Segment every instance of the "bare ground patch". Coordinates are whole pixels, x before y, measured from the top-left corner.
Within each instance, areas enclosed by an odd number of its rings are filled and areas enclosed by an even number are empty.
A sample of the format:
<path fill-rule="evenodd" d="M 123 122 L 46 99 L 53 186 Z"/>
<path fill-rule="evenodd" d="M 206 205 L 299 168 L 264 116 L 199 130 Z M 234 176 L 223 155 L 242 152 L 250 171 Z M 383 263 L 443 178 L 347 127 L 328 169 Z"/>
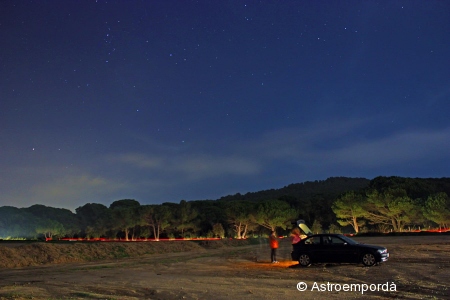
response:
<path fill-rule="evenodd" d="M 361 242 L 386 246 L 391 254 L 390 260 L 381 266 L 366 268 L 359 265 L 314 265 L 308 268 L 297 267 L 295 262 L 289 261 L 290 246 L 288 241 L 282 241 L 279 253 L 281 263 L 276 265 L 268 263 L 270 251 L 265 240 L 255 245 L 248 244 L 235 247 L 229 241 L 218 244 L 189 242 L 185 245 L 179 242 L 155 243 L 162 246 L 147 246 L 161 248 L 151 248 L 139 243 L 129 243 L 128 249 L 123 251 L 130 256 L 121 258 L 109 253 L 117 251 L 116 245 L 103 243 L 81 246 L 74 244 L 65 245 L 49 244 L 38 248 L 26 246 L 20 250 L 23 255 L 33 253 L 47 258 L 47 263 L 43 264 L 36 263 L 28 267 L 0 269 L 0 299 L 220 299 L 321 299 L 325 298 L 338 299 L 449 299 L 450 236 L 440 237 L 411 237 L 407 239 L 400 237 L 360 238 Z M 395 283 L 396 291 L 387 292 L 379 291 L 357 292 L 315 291 L 310 288 L 315 284 L 325 284 L 329 282 L 337 284 L 370 284 Z M 75 250 L 90 254 L 99 258 L 89 262 L 69 259 L 66 263 L 62 257 Z M 301 280 L 309 286 L 308 291 L 300 292 L 295 287 Z M 8 255 L 16 255 L 8 251 Z"/>

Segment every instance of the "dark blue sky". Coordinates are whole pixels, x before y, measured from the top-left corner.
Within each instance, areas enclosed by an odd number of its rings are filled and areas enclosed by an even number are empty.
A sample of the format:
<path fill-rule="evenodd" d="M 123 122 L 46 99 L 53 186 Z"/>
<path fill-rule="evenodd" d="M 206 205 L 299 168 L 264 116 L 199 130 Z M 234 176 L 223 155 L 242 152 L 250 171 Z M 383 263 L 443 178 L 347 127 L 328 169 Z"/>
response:
<path fill-rule="evenodd" d="M 109 204 L 117 199 L 132 198 L 143 204 L 219 198 L 226 195 L 282 187 L 288 184 L 340 176 L 372 178 L 377 176 L 450 177 L 450 4 L 446 1 L 88 1 L 56 1 L 1 1 L 0 7 L 0 205 L 27 207 L 36 203 L 73 209 L 90 202 Z"/>

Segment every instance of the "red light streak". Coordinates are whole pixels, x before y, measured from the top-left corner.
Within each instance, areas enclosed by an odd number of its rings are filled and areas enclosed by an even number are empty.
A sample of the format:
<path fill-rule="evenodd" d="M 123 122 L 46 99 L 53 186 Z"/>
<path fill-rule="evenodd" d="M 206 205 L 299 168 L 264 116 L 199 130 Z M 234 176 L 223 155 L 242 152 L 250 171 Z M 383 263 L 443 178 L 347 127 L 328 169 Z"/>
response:
<path fill-rule="evenodd" d="M 160 238 L 159 240 L 155 239 L 146 238 L 130 239 L 128 241 L 124 239 L 118 239 L 98 238 L 61 238 L 58 240 L 62 241 L 66 241 L 87 242 L 149 242 L 170 241 L 202 241 L 223 240 L 220 238 Z M 52 239 L 47 239 L 50 240 Z"/>

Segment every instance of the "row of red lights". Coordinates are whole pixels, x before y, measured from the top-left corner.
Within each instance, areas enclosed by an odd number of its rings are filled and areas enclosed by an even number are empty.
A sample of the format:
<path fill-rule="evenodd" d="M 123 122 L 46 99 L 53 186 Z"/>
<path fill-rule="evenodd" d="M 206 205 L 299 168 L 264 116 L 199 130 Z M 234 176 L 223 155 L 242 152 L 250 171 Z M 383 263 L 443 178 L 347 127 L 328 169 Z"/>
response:
<path fill-rule="evenodd" d="M 221 238 L 162 238 L 158 240 L 156 239 L 141 239 L 143 238 L 124 240 L 126 239 L 119 239 L 97 238 L 61 238 L 57 240 L 66 241 L 80 241 L 95 242 L 99 241 L 104 242 L 147 242 L 168 241 L 193 241 L 214 240 L 221 240 Z M 45 239 L 48 241 L 53 240 L 50 238 Z"/>

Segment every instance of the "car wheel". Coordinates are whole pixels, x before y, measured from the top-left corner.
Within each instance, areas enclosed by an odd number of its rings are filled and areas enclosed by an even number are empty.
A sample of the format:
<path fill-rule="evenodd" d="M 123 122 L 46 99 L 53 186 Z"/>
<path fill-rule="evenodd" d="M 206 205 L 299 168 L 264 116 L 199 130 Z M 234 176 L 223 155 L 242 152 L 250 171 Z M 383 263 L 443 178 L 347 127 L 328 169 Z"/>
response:
<path fill-rule="evenodd" d="M 367 252 L 369 253 L 365 253 L 362 257 L 362 262 L 364 265 L 365 266 L 372 266 L 376 264 L 376 260 L 375 256 L 371 253 Z"/>
<path fill-rule="evenodd" d="M 304 267 L 306 267 L 310 265 L 311 263 L 311 259 L 309 255 L 307 254 L 302 254 L 299 256 L 299 260 L 298 260 L 300 265 Z"/>

